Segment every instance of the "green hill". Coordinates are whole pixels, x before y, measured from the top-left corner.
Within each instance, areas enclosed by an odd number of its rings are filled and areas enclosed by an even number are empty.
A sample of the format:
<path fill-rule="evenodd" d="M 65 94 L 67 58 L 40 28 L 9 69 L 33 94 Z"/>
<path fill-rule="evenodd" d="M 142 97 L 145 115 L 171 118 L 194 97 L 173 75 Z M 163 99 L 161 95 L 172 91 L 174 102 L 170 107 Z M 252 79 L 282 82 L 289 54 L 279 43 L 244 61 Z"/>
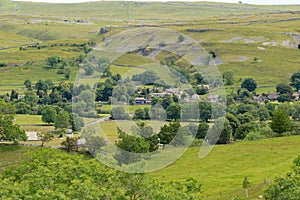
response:
<path fill-rule="evenodd" d="M 275 177 L 284 175 L 289 171 L 293 161 L 300 152 L 300 139 L 299 135 L 294 137 L 288 137 L 262 140 L 251 142 L 242 142 L 231 145 L 224 145 L 216 146 L 208 156 L 202 159 L 198 157 L 199 151 L 199 147 L 192 147 L 179 159 L 171 165 L 161 170 L 154 172 L 151 175 L 163 181 L 175 180 L 184 180 L 189 177 L 196 178 L 199 182 L 203 184 L 203 188 L 208 196 L 208 199 L 218 199 L 221 193 L 222 199 L 228 198 L 233 194 L 239 194 L 243 198 L 245 194 L 242 188 L 242 181 L 247 175 L 252 187 L 249 191 L 250 199 L 257 199 L 258 196 L 263 194 L 262 190 L 270 180 L 274 180 Z"/>
<path fill-rule="evenodd" d="M 61 77 L 56 78 L 55 72 L 47 72 L 42 68 L 43 62 L 47 57 L 55 55 L 71 58 L 78 56 L 78 52 L 60 45 L 67 43 L 83 43 L 92 40 L 96 42 L 101 42 L 104 36 L 98 35 L 100 27 L 107 27 L 110 31 L 105 38 L 125 30 L 143 26 L 150 27 L 155 26 L 174 30 L 190 37 L 201 44 L 208 51 L 213 50 L 216 54 L 218 59 L 216 63 L 221 72 L 232 70 L 235 74 L 235 86 L 239 86 L 243 78 L 254 77 L 258 84 L 258 92 L 265 92 L 272 91 L 279 82 L 288 82 L 292 73 L 298 71 L 300 62 L 298 44 L 300 40 L 298 23 L 300 18 L 300 6 L 256 6 L 244 4 L 229 4 L 202 2 L 192 3 L 167 2 L 163 3 L 121 2 L 98 2 L 78 4 L 55 4 L 16 2 L 5 0 L 0 2 L 0 63 L 4 63 L 8 66 L 1 68 L 1 74 L 0 93 L 4 94 L 13 89 L 21 90 L 23 81 L 28 78 L 28 72 L 37 74 L 32 80 L 45 79 L 51 76 L 53 81 L 61 81 Z M 44 47 L 40 49 L 26 48 L 26 47 L 37 43 Z M 11 74 L 17 71 L 18 75 L 12 78 Z M 25 48 L 26 51 L 21 51 L 19 47 Z M 131 60 L 135 67 L 135 60 Z M 50 46 L 57 43 L 55 47 Z M 9 85 L 5 83 L 9 80 Z M 12 86 L 11 83 L 18 84 Z"/>

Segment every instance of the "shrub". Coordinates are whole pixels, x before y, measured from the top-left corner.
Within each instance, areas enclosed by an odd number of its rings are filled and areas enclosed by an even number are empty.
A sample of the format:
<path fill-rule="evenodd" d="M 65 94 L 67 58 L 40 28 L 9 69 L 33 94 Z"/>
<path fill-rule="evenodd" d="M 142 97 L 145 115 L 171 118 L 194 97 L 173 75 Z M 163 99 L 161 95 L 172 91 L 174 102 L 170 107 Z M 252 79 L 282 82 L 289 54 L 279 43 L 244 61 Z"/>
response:
<path fill-rule="evenodd" d="M 251 132 L 247 134 L 244 140 L 251 141 L 263 139 L 267 138 L 265 136 L 258 132 Z"/>
<path fill-rule="evenodd" d="M 272 129 L 268 126 L 261 128 L 259 132 L 260 132 L 260 134 L 267 138 L 269 138 L 276 137 L 276 133 L 274 133 Z"/>

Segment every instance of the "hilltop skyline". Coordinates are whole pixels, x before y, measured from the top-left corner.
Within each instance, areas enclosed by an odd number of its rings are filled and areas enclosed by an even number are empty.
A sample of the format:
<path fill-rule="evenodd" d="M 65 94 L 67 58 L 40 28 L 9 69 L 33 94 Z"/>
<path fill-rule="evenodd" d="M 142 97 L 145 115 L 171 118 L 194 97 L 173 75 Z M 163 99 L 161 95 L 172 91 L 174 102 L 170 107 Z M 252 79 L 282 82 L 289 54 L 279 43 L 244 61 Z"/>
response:
<path fill-rule="evenodd" d="M 246 0 L 241 2 L 248 4 L 265 5 L 292 5 L 290 4 L 298 5 L 300 6 L 299 2 L 296 0 L 259 0 L 261 1 L 255 0 Z M 37 2 L 56 3 L 76 3 L 91 2 L 100 1 L 98 0 L 16 0 L 18 1 Z M 192 2 L 214 2 L 233 3 L 237 3 L 240 1 L 236 0 L 209 0 L 211 1 L 203 0 L 152 0 L 148 2 L 162 2 L 173 1 Z M 127 1 L 125 0 L 118 0 L 121 1 Z M 136 0 L 139 1 L 144 1 L 142 0 Z M 148 0 L 144 0 L 145 2 Z M 115 1 L 117 0 L 112 0 Z"/>

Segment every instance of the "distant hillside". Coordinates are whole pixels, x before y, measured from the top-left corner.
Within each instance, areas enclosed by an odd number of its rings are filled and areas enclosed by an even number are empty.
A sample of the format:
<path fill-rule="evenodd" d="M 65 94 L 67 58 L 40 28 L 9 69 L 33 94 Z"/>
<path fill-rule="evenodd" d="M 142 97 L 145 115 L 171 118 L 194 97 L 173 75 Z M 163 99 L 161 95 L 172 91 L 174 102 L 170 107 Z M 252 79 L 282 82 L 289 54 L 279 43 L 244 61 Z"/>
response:
<path fill-rule="evenodd" d="M 4 77 L 0 81 L 0 94 L 4 94 L 13 89 L 22 90 L 24 80 L 31 77 L 34 70 L 33 82 L 44 77 L 39 74 L 47 74 L 38 70 L 43 66 L 43 61 L 48 57 L 54 55 L 61 55 L 67 58 L 71 58 L 78 55 L 76 51 L 60 46 L 67 43 L 72 44 L 82 44 L 91 40 L 99 44 L 103 39 L 103 35 L 98 34 L 101 27 L 105 27 L 110 30 L 104 37 L 109 37 L 122 31 L 139 27 L 160 27 L 174 30 L 190 37 L 201 44 L 207 51 L 214 51 L 217 57 L 215 61 L 221 73 L 231 70 L 235 75 L 235 81 L 234 86 L 239 86 L 244 78 L 254 77 L 258 84 L 258 92 L 265 92 L 274 91 L 275 85 L 281 82 L 288 82 L 292 73 L 298 71 L 300 62 L 298 46 L 300 42 L 299 24 L 300 18 L 300 6 L 257 6 L 242 4 L 215 3 L 207 2 L 191 3 L 169 2 L 162 3 L 126 2 L 99 2 L 76 4 L 56 4 L 13 2 L 2 0 L 0 4 L 0 63 L 5 63 L 8 67 L 0 69 Z M 45 48 L 37 49 L 25 47 L 40 43 Z M 54 81 L 62 80 L 53 72 L 51 76 Z M 17 74 L 16 79 L 11 81 L 11 74 Z M 20 47 L 24 47 L 25 51 L 20 51 Z M 160 55 L 157 55 L 155 59 L 159 59 Z M 135 66 L 135 59 L 131 65 Z M 54 48 L 52 44 L 58 44 Z"/>

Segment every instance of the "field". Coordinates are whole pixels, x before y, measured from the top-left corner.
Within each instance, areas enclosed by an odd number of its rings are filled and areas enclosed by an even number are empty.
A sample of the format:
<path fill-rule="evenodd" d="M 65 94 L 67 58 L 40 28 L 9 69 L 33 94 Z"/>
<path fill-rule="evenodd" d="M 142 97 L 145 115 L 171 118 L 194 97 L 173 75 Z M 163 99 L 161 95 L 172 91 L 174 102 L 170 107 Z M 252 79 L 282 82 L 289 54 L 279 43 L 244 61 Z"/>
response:
<path fill-rule="evenodd" d="M 198 180 L 203 184 L 203 188 L 208 195 L 208 199 L 222 199 L 230 197 L 233 194 L 242 194 L 241 198 L 246 194 L 242 191 L 242 181 L 247 175 L 252 187 L 249 191 L 250 199 L 257 199 L 258 196 L 262 194 L 261 190 L 264 185 L 277 176 L 283 176 L 289 171 L 293 161 L 300 152 L 300 148 L 299 144 L 300 140 L 299 136 L 296 137 L 291 137 L 270 139 L 252 142 L 242 142 L 231 145 L 225 145 L 215 146 L 211 153 L 206 157 L 202 159 L 198 158 L 199 152 L 199 148 L 197 147 L 190 148 L 183 156 L 174 163 L 167 167 L 151 174 L 153 176 L 160 179 L 162 181 L 175 180 L 183 180 L 192 177 Z"/>
<path fill-rule="evenodd" d="M 123 108 L 128 109 L 128 112 L 133 114 L 135 111 L 135 110 L 139 109 L 150 108 L 150 105 L 129 105 Z M 106 113 L 110 113 L 113 107 L 117 107 L 116 105 L 104 104 L 103 105 L 101 108 L 102 111 Z"/>

